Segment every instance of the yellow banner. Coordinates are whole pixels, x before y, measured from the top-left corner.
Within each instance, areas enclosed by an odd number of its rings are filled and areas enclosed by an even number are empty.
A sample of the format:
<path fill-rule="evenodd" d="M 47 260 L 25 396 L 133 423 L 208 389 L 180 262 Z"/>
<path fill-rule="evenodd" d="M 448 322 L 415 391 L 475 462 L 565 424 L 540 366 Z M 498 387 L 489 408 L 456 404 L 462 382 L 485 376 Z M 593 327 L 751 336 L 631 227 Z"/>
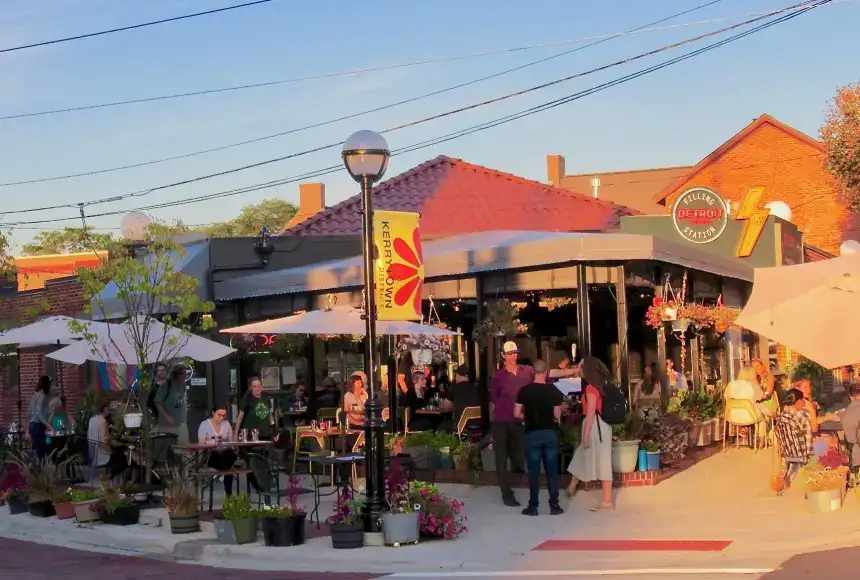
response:
<path fill-rule="evenodd" d="M 375 272 L 375 288 L 377 299 L 378 320 L 389 321 L 403 321 L 420 320 L 422 316 L 421 303 L 424 274 L 424 267 L 419 225 L 420 214 L 409 212 L 382 211 L 374 211 L 373 236 L 376 249 Z"/>

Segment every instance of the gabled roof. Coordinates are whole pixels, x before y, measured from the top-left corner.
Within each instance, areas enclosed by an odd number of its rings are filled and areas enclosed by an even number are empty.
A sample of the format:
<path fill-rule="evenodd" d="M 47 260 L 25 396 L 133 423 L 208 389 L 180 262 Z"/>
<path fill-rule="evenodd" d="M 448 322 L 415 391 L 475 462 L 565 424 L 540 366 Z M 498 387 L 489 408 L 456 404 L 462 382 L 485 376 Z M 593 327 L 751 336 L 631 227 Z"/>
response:
<path fill-rule="evenodd" d="M 591 231 L 617 228 L 622 215 L 635 215 L 639 212 L 613 203 L 444 156 L 440 156 L 376 186 L 373 190 L 374 209 L 417 212 L 421 214 L 422 237 L 438 237 L 496 230 Z M 284 231 L 283 235 L 332 235 L 357 234 L 361 233 L 360 196 L 356 195 L 311 217 Z"/>
<path fill-rule="evenodd" d="M 821 142 L 798 130 L 786 124 L 781 122 L 767 114 L 763 114 L 727 141 L 692 168 L 688 174 L 679 177 L 654 196 L 654 202 L 661 203 L 685 183 L 708 167 L 763 125 L 768 124 L 780 130 L 820 151 L 824 151 L 824 146 Z"/>
<path fill-rule="evenodd" d="M 666 207 L 655 202 L 653 197 L 678 178 L 688 175 L 693 168 L 692 166 L 659 168 L 608 172 L 596 172 L 563 176 L 560 187 L 577 191 L 590 192 L 592 187 L 591 182 L 594 177 L 601 179 L 598 194 L 600 198 L 649 214 L 664 214 L 668 211 Z"/>

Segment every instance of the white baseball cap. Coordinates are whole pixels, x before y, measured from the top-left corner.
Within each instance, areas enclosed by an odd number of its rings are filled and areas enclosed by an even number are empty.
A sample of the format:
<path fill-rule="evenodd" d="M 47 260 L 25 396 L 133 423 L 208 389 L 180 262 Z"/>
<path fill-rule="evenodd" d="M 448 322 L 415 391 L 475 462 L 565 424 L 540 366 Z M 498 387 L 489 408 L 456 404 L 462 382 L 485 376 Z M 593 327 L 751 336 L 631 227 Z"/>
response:
<path fill-rule="evenodd" d="M 502 349 L 504 354 L 515 354 L 519 352 L 518 347 L 516 343 L 512 341 L 507 341 L 509 342 L 505 342 Z"/>

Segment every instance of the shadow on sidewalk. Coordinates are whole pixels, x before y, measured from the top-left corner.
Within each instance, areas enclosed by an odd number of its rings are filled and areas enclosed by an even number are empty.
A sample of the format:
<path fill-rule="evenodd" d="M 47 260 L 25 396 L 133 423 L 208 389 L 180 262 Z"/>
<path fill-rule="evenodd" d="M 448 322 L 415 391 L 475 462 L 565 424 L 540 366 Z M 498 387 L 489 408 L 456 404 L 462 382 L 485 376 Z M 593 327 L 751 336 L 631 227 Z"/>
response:
<path fill-rule="evenodd" d="M 830 580 L 853 580 L 860 577 L 857 564 L 860 559 L 860 547 L 852 547 L 797 555 L 784 562 L 780 568 L 761 577 L 761 580 L 807 580 L 823 578 Z"/>

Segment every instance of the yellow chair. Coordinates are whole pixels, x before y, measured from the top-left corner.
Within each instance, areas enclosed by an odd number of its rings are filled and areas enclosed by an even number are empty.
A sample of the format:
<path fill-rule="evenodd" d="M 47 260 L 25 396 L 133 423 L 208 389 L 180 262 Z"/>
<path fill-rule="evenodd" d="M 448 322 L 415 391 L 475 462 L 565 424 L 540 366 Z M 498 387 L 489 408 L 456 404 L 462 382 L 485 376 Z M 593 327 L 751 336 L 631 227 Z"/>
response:
<path fill-rule="evenodd" d="M 296 427 L 294 439 L 294 449 L 293 472 L 296 472 L 297 459 L 300 454 L 307 456 L 311 456 L 312 452 L 301 451 L 300 448 L 301 441 L 305 439 L 314 439 L 319 445 L 321 450 L 325 450 L 325 441 L 322 435 L 318 433 L 310 426 L 301 426 Z"/>
<path fill-rule="evenodd" d="M 411 410 L 408 408 L 403 408 L 402 411 L 403 415 L 404 433 L 407 434 L 411 433 L 415 433 L 418 431 L 413 431 L 409 429 L 409 424 L 411 416 Z"/>
<path fill-rule="evenodd" d="M 762 425 L 767 429 L 767 419 L 755 406 L 753 402 L 747 399 L 727 399 L 725 413 L 725 431 L 723 441 L 723 452 L 726 448 L 726 442 L 731 433 L 733 426 L 735 431 L 735 447 L 739 448 L 739 430 L 743 427 L 748 427 L 752 429 L 752 447 L 757 453 L 759 445 L 759 426 Z"/>
<path fill-rule="evenodd" d="M 336 421 L 338 417 L 339 412 L 340 408 L 322 408 L 318 410 L 316 418 L 318 422 L 328 420 L 332 420 Z"/>
<path fill-rule="evenodd" d="M 456 433 L 458 437 L 462 438 L 469 421 L 480 420 L 481 418 L 481 409 L 479 406 L 465 407 L 458 421 L 456 429 Z"/>

